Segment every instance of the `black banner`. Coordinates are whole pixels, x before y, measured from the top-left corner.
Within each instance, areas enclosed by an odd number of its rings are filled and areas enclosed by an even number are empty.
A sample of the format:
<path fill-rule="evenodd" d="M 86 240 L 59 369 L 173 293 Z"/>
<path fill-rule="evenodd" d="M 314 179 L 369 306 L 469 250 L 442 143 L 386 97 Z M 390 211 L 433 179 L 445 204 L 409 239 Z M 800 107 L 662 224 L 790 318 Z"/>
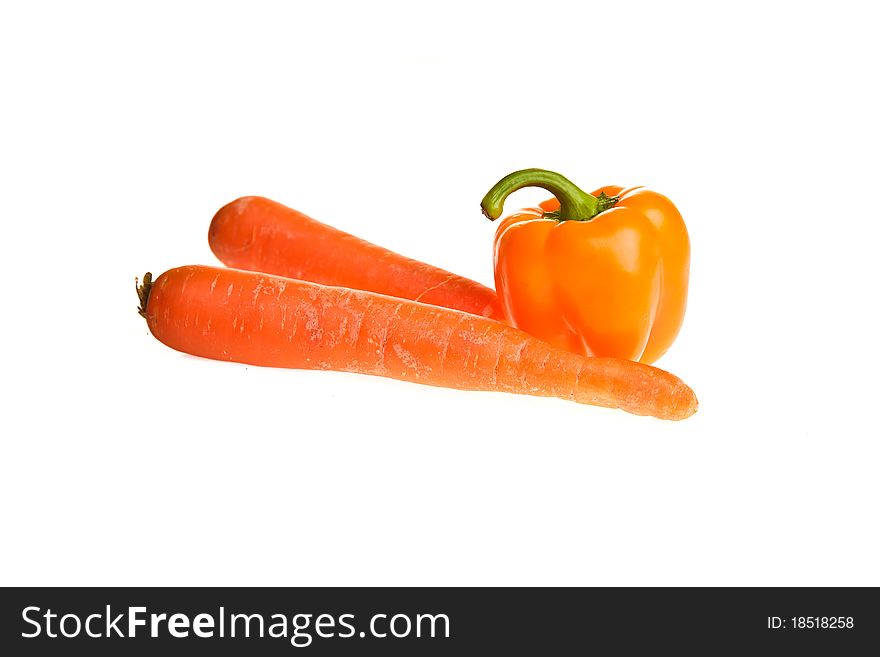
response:
<path fill-rule="evenodd" d="M 2 589 L 0 652 L 5 655 L 48 655 L 78 653 L 93 655 L 160 654 L 164 656 L 204 654 L 419 655 L 498 653 L 531 654 L 599 650 L 628 655 L 652 646 L 658 653 L 711 655 L 723 650 L 773 651 L 777 654 L 861 654 L 880 647 L 880 598 L 874 588 L 564 588 L 20 588 Z"/>

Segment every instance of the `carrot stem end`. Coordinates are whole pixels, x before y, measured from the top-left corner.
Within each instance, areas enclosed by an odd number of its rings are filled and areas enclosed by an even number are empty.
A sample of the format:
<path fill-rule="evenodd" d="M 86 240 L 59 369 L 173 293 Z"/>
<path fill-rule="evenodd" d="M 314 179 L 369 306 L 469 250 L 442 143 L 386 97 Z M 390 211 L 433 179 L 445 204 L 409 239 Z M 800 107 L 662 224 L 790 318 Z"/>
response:
<path fill-rule="evenodd" d="M 146 309 L 152 285 L 152 273 L 146 272 L 143 278 L 143 284 L 140 284 L 137 276 L 135 279 L 136 290 L 139 300 L 138 313 L 146 319 Z"/>

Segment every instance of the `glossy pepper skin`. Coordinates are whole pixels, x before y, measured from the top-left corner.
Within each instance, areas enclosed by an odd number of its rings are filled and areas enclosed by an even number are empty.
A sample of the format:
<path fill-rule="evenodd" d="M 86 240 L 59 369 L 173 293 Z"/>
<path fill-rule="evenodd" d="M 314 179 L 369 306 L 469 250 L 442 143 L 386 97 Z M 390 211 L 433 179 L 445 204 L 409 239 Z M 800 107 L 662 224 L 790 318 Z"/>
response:
<path fill-rule="evenodd" d="M 556 196 L 538 207 L 521 210 L 503 219 L 495 232 L 494 255 L 496 289 L 508 322 L 558 347 L 589 356 L 617 357 L 653 364 L 668 350 L 680 330 L 686 307 L 690 259 L 690 243 L 685 223 L 673 203 L 665 196 L 641 187 L 606 186 L 588 195 L 559 174 L 538 169 L 528 169 L 505 176 L 483 200 L 483 213 L 493 220 L 499 217 L 507 194 L 526 186 L 543 187 Z"/>

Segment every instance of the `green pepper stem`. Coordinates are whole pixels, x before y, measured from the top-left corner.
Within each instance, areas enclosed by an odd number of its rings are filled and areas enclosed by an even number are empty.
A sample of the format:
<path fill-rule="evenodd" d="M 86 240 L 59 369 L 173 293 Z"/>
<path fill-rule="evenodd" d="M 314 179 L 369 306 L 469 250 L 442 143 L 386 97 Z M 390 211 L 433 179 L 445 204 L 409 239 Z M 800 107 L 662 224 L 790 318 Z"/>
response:
<path fill-rule="evenodd" d="M 493 186 L 483 199 L 481 206 L 484 215 L 492 221 L 501 216 L 506 198 L 512 193 L 524 187 L 533 186 L 545 189 L 554 195 L 560 203 L 558 214 L 554 213 L 554 217 L 561 221 L 573 220 L 584 221 L 591 219 L 608 206 L 602 207 L 599 199 L 577 187 L 576 185 L 560 174 L 542 169 L 533 168 L 517 171 L 506 176 Z"/>

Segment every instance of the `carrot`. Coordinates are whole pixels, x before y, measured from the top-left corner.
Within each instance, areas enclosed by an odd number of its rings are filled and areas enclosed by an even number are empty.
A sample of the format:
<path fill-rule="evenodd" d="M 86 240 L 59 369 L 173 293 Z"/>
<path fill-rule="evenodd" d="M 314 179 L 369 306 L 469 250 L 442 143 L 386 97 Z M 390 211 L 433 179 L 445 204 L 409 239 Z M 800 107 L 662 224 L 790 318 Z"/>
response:
<path fill-rule="evenodd" d="M 683 419 L 695 413 L 698 404 L 694 394 L 682 381 L 665 371 L 636 362 L 607 358 L 587 358 L 557 349 L 505 324 L 462 312 L 352 289 L 326 286 L 259 273 L 205 266 L 186 266 L 166 271 L 153 284 L 149 273 L 139 291 L 141 312 L 154 336 L 172 348 L 197 356 L 263 366 L 355 372 L 465 390 L 487 390 L 555 397 L 667 419 Z"/>
<path fill-rule="evenodd" d="M 221 262 L 231 267 L 263 272 L 330 285 L 360 289 L 463 311 L 504 321 L 504 315 L 494 291 L 474 281 L 398 254 L 317 221 L 295 210 L 263 197 L 247 196 L 236 200 L 220 209 L 214 217 L 209 230 L 209 245 Z"/>

